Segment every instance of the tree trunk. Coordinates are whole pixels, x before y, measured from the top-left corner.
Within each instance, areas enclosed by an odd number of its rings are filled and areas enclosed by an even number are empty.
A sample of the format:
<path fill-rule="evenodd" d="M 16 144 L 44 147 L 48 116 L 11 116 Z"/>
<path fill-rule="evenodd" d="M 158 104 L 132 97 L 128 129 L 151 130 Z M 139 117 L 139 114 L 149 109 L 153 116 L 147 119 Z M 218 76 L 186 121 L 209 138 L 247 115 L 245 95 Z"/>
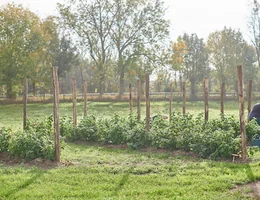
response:
<path fill-rule="evenodd" d="M 33 96 L 36 96 L 36 82 L 34 81 L 32 82 Z"/>
<path fill-rule="evenodd" d="M 104 81 L 105 77 L 104 79 L 104 74 L 102 73 L 99 80 L 99 92 L 101 97 L 104 93 L 104 85 L 105 79 Z"/>
<path fill-rule="evenodd" d="M 16 93 L 13 92 L 12 85 L 11 83 L 7 83 L 7 89 L 6 87 L 7 90 L 6 95 L 8 99 L 15 99 L 16 97 Z"/>
<path fill-rule="evenodd" d="M 196 89 L 195 80 L 193 77 L 191 80 L 191 98 L 192 102 L 194 100 L 196 100 Z"/>
<path fill-rule="evenodd" d="M 124 94 L 124 89 L 125 91 L 124 84 L 124 80 L 125 70 L 125 66 L 124 66 L 121 53 L 119 53 L 119 54 L 118 58 L 119 56 L 118 65 L 118 69 L 120 69 L 120 77 L 119 90 L 119 94 L 120 96 Z"/>
<path fill-rule="evenodd" d="M 124 69 L 122 69 L 120 75 L 120 83 L 119 94 L 120 96 L 124 94 Z"/>

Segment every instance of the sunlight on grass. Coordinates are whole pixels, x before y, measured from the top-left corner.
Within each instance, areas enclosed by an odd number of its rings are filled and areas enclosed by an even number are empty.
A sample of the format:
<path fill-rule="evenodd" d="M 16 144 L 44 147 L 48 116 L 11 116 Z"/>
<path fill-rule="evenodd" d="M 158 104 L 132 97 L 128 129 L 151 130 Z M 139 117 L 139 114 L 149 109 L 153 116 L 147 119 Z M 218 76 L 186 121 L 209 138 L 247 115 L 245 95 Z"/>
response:
<path fill-rule="evenodd" d="M 106 118 L 111 117 L 113 113 L 117 113 L 121 116 L 127 116 L 129 113 L 129 106 L 128 102 L 93 102 L 89 101 L 88 104 L 88 114 L 98 117 Z M 22 128 L 23 118 L 23 104 L 12 104 L 10 105 L 0 105 L 0 127 L 12 128 L 13 130 L 17 130 Z M 53 114 L 53 104 L 28 104 L 27 111 L 28 119 L 35 120 L 37 119 L 42 120 L 47 117 Z M 150 110 L 151 116 L 158 114 L 158 113 L 166 115 L 169 115 L 169 101 L 163 101 L 159 102 L 150 102 L 151 109 Z M 200 113 L 204 113 L 204 102 L 199 101 L 197 102 L 187 102 L 187 110 L 186 112 L 194 115 L 198 115 Z M 230 101 L 225 102 L 225 115 L 230 116 L 235 116 L 235 118 L 239 119 L 238 108 L 238 102 Z M 216 101 L 212 102 L 209 102 L 209 119 L 214 119 L 220 117 L 220 103 Z M 72 117 L 72 103 L 60 103 L 60 117 L 65 116 Z M 83 102 L 77 102 L 77 114 L 79 121 L 83 116 L 83 108 L 84 106 Z M 172 109 L 175 112 L 182 112 L 182 102 L 173 102 Z M 144 119 L 146 115 L 145 113 L 146 111 L 145 105 L 144 101 L 141 105 L 141 118 Z M 136 103 L 134 103 L 133 112 L 137 113 Z M 247 117 L 247 112 L 245 109 L 245 113 Z"/>
<path fill-rule="evenodd" d="M 171 152 L 160 153 L 142 152 L 108 148 L 96 146 L 69 144 L 63 144 L 62 151 L 62 162 L 70 161 L 74 165 L 70 166 L 62 165 L 56 168 L 43 170 L 36 168 L 26 168 L 22 166 L 10 167 L 6 167 L 0 164 L 0 182 L 3 184 L 0 188 L 0 196 L 4 199 L 188 199 L 217 199 L 221 198 L 226 200 L 245 199 L 249 199 L 245 191 L 237 191 L 233 194 L 230 190 L 235 184 L 242 184 L 260 179 L 260 163 L 256 162 L 249 164 L 240 164 L 224 162 L 218 162 L 206 160 L 180 155 L 175 157 L 171 155 Z"/>

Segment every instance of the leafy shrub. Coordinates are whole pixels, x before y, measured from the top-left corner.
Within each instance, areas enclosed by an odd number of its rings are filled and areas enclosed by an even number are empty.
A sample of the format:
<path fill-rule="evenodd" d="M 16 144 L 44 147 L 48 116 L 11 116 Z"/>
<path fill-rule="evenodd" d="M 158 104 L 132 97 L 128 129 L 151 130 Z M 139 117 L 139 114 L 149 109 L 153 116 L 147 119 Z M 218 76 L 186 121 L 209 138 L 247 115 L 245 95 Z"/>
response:
<path fill-rule="evenodd" d="M 151 126 L 150 133 L 152 142 L 152 146 L 156 148 L 161 148 L 172 149 L 176 148 L 176 141 L 177 143 L 176 135 L 170 131 L 170 127 L 169 126 L 168 121 L 164 120 L 162 116 L 159 113 L 155 119 L 151 121 Z"/>
<path fill-rule="evenodd" d="M 54 159 L 54 143 L 53 128 L 53 124 L 52 117 L 48 117 L 50 118 L 47 118 L 41 122 L 36 121 L 34 122 L 28 122 L 25 130 L 16 132 L 11 138 L 10 141 L 8 148 L 9 155 L 21 157 L 27 160 L 31 160 L 37 158 L 46 158 L 52 160 Z"/>
<path fill-rule="evenodd" d="M 150 134 L 147 133 L 145 123 L 143 122 L 138 122 L 137 117 L 135 119 L 134 117 L 130 115 L 128 119 L 129 119 L 129 128 L 127 132 L 127 138 L 126 140 L 129 148 L 134 150 L 144 148 L 150 146 L 152 140 Z"/>
<path fill-rule="evenodd" d="M 84 117 L 78 125 L 76 131 L 76 135 L 74 137 L 75 139 L 79 139 L 89 141 L 93 141 L 95 142 L 99 140 L 100 139 L 100 135 L 99 135 L 97 126 L 96 119 L 93 115 L 89 115 L 91 116 Z"/>
<path fill-rule="evenodd" d="M 122 117 L 120 117 L 116 112 L 111 119 L 106 119 L 103 121 L 104 125 L 102 128 L 102 132 L 105 144 L 106 143 L 113 144 L 117 144 L 126 143 L 126 139 L 128 127 L 128 125 L 126 122 L 126 118 Z"/>
<path fill-rule="evenodd" d="M 11 131 L 10 129 L 6 129 L 4 128 L 0 130 L 0 152 L 7 152 L 8 150 L 9 143 L 11 138 Z"/>
<path fill-rule="evenodd" d="M 258 134 L 259 136 L 260 134 L 260 127 L 257 122 L 256 119 L 254 119 L 250 121 L 246 124 L 246 130 L 247 140 L 250 141 L 252 140 L 253 136 Z"/>
<path fill-rule="evenodd" d="M 70 118 L 72 117 L 68 118 L 64 116 L 62 117 L 61 117 L 59 122 L 60 128 L 60 133 L 61 137 L 62 137 L 66 140 L 72 140 L 73 134 L 74 132 L 72 118 Z"/>

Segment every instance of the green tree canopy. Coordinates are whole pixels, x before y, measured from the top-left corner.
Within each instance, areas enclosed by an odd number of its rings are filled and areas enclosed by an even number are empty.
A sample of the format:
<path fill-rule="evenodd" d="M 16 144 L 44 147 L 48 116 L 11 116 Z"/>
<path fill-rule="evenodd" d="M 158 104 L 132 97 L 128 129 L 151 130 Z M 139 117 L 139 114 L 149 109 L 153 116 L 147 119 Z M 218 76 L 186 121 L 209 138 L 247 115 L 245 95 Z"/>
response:
<path fill-rule="evenodd" d="M 34 66 L 28 66 L 28 61 L 31 60 L 38 59 L 38 55 L 42 48 L 43 34 L 41 28 L 41 22 L 39 18 L 33 13 L 28 10 L 16 5 L 12 4 L 8 4 L 8 5 L 0 9 L 0 58 L 1 60 L 0 65 L 1 83 L 6 86 L 7 97 L 11 98 L 15 97 L 19 86 L 24 78 L 29 76 L 30 72 L 35 70 L 33 68 Z"/>

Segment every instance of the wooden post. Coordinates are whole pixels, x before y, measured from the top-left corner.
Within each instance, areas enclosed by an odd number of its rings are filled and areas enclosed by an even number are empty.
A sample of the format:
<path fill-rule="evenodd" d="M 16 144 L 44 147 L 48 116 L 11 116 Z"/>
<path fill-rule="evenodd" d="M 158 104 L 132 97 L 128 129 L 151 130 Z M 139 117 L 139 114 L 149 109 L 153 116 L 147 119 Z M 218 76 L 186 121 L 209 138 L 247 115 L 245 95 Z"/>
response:
<path fill-rule="evenodd" d="M 186 83 L 184 80 L 183 85 L 183 116 L 186 112 Z"/>
<path fill-rule="evenodd" d="M 77 104 L 76 99 L 76 80 L 74 76 L 72 79 L 72 88 L 73 104 L 73 123 L 74 131 L 74 135 L 76 134 L 77 118 L 77 113 L 76 102 Z"/>
<path fill-rule="evenodd" d="M 209 99 L 209 95 L 208 92 L 209 94 L 208 89 L 208 79 L 209 78 L 205 77 L 204 82 L 204 91 L 205 105 L 205 112 L 204 117 L 205 115 L 205 121 L 208 121 L 209 114 L 208 103 Z"/>
<path fill-rule="evenodd" d="M 246 134 L 245 125 L 244 108 L 244 84 L 243 69 L 241 65 L 239 65 L 238 67 L 237 65 L 238 81 L 238 87 L 239 105 L 239 114 L 240 124 L 241 142 L 241 147 L 242 159 L 244 162 L 247 158 L 246 141 Z"/>
<path fill-rule="evenodd" d="M 141 109 L 140 105 L 141 99 L 141 83 L 139 78 L 137 81 L 137 113 L 138 121 L 140 121 L 141 115 Z"/>
<path fill-rule="evenodd" d="M 85 79 L 83 82 L 84 97 L 84 117 L 88 116 L 87 115 L 87 83 Z"/>
<path fill-rule="evenodd" d="M 149 73 L 146 73 L 146 91 L 145 89 L 146 93 L 146 131 L 149 132 L 150 130 L 150 105 L 149 92 L 149 88 L 150 90 L 149 85 Z"/>
<path fill-rule="evenodd" d="M 129 104 L 130 112 L 132 112 L 132 86 L 133 85 L 129 84 Z"/>
<path fill-rule="evenodd" d="M 221 88 L 221 107 L 220 112 L 221 110 L 221 114 L 224 114 L 224 103 L 225 89 L 225 83 L 222 83 Z"/>
<path fill-rule="evenodd" d="M 251 112 L 252 98 L 252 80 L 249 80 L 248 87 L 248 115 L 246 116 L 249 116 L 250 110 Z"/>
<path fill-rule="evenodd" d="M 55 145 L 55 160 L 56 162 L 60 162 L 60 135 L 59 118 L 59 90 L 58 73 L 58 67 L 53 67 L 53 91 L 54 109 L 54 125 Z"/>
<path fill-rule="evenodd" d="M 23 129 L 25 129 L 27 122 L 27 107 L 28 91 L 28 81 L 25 77 L 24 82 L 24 89 L 23 94 L 24 92 L 23 101 L 24 106 L 23 111 Z"/>
<path fill-rule="evenodd" d="M 169 113 L 169 120 L 171 121 L 172 112 L 172 108 L 173 94 L 173 85 L 171 82 L 170 87 L 170 100 Z"/>

